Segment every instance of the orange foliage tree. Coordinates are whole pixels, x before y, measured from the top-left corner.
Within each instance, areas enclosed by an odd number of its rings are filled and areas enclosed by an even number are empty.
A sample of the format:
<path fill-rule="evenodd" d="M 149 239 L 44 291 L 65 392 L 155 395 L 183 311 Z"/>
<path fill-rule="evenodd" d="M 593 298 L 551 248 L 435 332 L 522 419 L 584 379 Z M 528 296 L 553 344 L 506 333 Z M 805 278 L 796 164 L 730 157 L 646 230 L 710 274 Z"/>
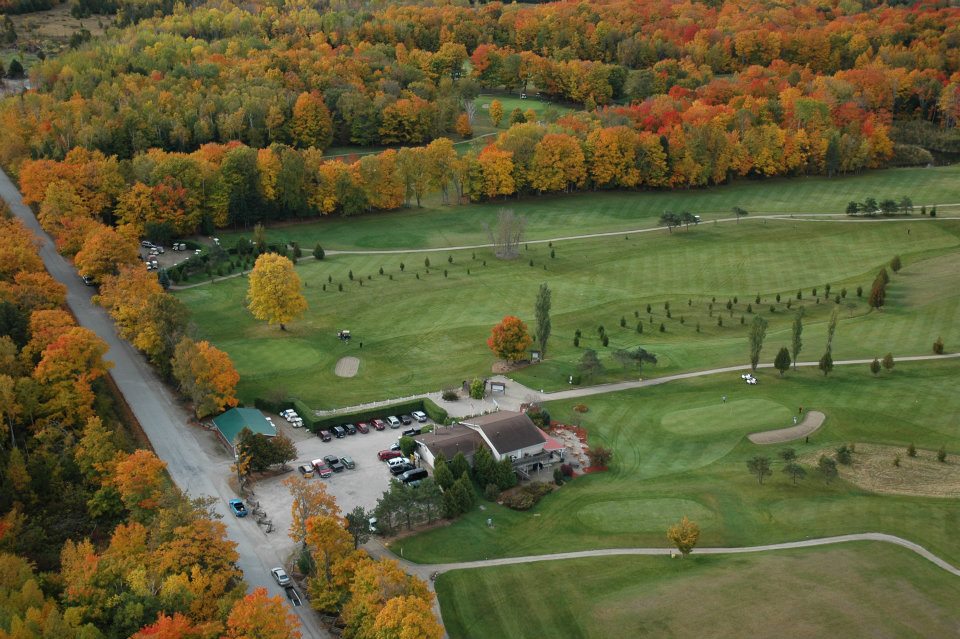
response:
<path fill-rule="evenodd" d="M 227 620 L 227 628 L 222 639 L 300 639 L 299 622 L 298 617 L 288 609 L 286 604 L 279 596 L 269 597 L 265 588 L 258 588 L 252 593 L 247 595 L 235 603 Z"/>
<path fill-rule="evenodd" d="M 528 348 L 532 345 L 533 341 L 524 322 L 515 316 L 505 316 L 501 322 L 493 327 L 491 334 L 487 341 L 488 346 L 498 358 L 510 361 L 517 361 L 525 359 Z"/>
<path fill-rule="evenodd" d="M 152 452 L 140 448 L 119 461 L 114 468 L 113 483 L 119 493 L 121 501 L 137 521 L 146 521 L 160 505 L 160 500 L 167 485 L 165 473 L 166 463 L 156 457 Z"/>
<path fill-rule="evenodd" d="M 196 415 L 200 418 L 221 412 L 226 408 L 235 406 L 239 403 L 235 395 L 236 386 L 240 378 L 228 355 L 205 341 L 195 342 L 185 336 L 176 346 L 172 362 L 172 372 L 182 391 L 193 401 Z"/>
<path fill-rule="evenodd" d="M 121 266 L 132 265 L 138 262 L 138 248 L 135 240 L 118 232 L 112 227 L 102 225 L 88 235 L 82 247 L 75 257 L 75 262 L 80 273 L 95 280 L 99 280 L 108 275 L 116 274 Z"/>

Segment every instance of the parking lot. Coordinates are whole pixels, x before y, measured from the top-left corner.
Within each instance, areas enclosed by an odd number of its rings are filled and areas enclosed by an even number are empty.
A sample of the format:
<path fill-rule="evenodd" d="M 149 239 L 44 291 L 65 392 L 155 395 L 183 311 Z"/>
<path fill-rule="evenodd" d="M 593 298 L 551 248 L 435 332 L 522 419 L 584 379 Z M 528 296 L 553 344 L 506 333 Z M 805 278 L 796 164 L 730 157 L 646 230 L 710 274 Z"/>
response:
<path fill-rule="evenodd" d="M 377 431 L 371 426 L 368 434 L 360 433 L 325 442 L 305 428 L 293 429 L 285 419 L 276 415 L 269 414 L 279 431 L 289 436 L 296 444 L 299 454 L 298 458 L 290 464 L 290 472 L 256 482 L 254 489 L 256 494 L 252 501 L 258 501 L 273 523 L 276 535 L 272 543 L 286 543 L 291 553 L 295 548 L 286 535 L 291 521 L 291 498 L 286 488 L 281 482 L 291 475 L 301 476 L 295 467 L 329 455 L 353 457 L 355 468 L 335 473 L 327 479 L 321 479 L 316 473 L 310 482 L 324 482 L 328 490 L 335 498 L 344 515 L 359 505 L 369 510 L 374 508 L 379 498 L 388 487 L 391 476 L 386 463 L 377 460 L 377 453 L 397 441 L 403 431 L 415 427 L 433 427 L 433 422 L 422 423 L 414 421 L 412 425 Z"/>

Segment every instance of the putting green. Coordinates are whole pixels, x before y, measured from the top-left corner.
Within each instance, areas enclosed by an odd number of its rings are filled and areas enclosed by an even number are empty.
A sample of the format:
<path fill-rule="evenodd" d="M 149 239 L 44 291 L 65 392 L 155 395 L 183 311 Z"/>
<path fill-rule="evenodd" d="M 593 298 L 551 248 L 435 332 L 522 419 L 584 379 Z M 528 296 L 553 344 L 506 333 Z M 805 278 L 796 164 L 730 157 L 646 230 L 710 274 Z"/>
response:
<path fill-rule="evenodd" d="M 259 369 L 272 375 L 278 370 L 290 371 L 315 366 L 321 361 L 321 354 L 309 341 L 296 338 L 288 338 L 281 340 L 257 340 L 247 339 L 226 341 L 219 344 L 230 356 L 238 370 L 244 371 L 244 375 L 256 376 Z"/>
<path fill-rule="evenodd" d="M 710 524 L 716 520 L 715 513 L 697 502 L 684 499 L 664 498 L 660 499 L 647 499 L 597 502 L 580 509 L 576 515 L 583 525 L 593 531 L 612 533 L 623 533 L 635 531 L 654 531 L 665 530 L 685 516 L 701 525 Z"/>
<path fill-rule="evenodd" d="M 791 424 L 791 411 L 781 404 L 763 399 L 750 399 L 722 402 L 719 397 L 716 403 L 706 406 L 671 412 L 664 415 L 661 420 L 661 426 L 669 432 L 680 435 L 696 435 L 732 432 L 753 432 L 787 427 Z"/>

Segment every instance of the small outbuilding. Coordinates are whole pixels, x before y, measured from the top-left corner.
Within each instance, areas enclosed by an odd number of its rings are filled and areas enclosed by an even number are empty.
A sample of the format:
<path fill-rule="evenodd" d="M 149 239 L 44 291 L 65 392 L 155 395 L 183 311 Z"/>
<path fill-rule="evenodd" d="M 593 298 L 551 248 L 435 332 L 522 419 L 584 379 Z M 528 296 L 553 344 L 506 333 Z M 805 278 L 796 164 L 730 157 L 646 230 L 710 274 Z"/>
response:
<path fill-rule="evenodd" d="M 212 419 L 215 426 L 218 437 L 235 456 L 236 454 L 236 445 L 239 434 L 246 427 L 255 434 L 260 434 L 270 437 L 276 436 L 277 432 L 275 427 L 259 410 L 251 408 L 233 408 Z"/>

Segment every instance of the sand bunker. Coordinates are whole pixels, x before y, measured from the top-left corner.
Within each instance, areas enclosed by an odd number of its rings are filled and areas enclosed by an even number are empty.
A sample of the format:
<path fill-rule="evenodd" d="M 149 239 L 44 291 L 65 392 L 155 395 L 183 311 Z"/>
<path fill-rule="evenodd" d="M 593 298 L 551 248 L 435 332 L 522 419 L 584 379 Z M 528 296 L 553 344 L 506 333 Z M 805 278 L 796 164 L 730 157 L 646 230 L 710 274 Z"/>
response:
<path fill-rule="evenodd" d="M 352 377 L 356 375 L 358 371 L 360 363 L 359 359 L 355 357 L 342 357 L 337 363 L 335 369 L 335 374 L 340 377 Z"/>
<path fill-rule="evenodd" d="M 794 426 L 786 428 L 750 434 L 748 437 L 752 443 L 765 445 L 770 444 L 777 444 L 796 440 L 807 436 L 818 430 L 825 420 L 825 416 L 822 412 L 816 411 L 809 411 L 801 422 Z"/>

